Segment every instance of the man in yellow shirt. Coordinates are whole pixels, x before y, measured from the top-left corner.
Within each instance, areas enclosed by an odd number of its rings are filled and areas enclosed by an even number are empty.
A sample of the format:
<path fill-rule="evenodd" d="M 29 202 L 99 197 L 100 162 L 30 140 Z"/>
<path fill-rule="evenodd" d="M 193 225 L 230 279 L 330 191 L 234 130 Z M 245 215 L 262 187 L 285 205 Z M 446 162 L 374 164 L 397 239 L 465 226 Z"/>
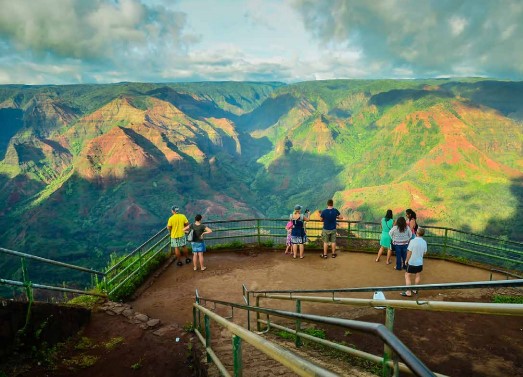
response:
<path fill-rule="evenodd" d="M 171 253 L 174 247 L 178 266 L 183 266 L 182 259 L 180 253 L 180 249 L 182 246 L 186 264 L 190 264 L 191 260 L 188 256 L 188 249 L 186 245 L 187 243 L 185 234 L 184 229 L 185 226 L 189 225 L 189 221 L 184 214 L 179 213 L 179 206 L 172 206 L 171 210 L 173 215 L 169 218 L 167 225 L 167 229 L 171 232 Z"/>

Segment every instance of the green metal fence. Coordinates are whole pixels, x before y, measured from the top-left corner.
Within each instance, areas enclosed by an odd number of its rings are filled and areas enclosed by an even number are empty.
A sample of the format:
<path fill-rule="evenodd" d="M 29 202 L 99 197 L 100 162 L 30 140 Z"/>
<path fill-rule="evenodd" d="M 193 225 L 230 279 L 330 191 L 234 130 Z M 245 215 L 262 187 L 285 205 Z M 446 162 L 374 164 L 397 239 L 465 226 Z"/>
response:
<path fill-rule="evenodd" d="M 426 226 L 425 238 L 429 247 L 429 256 L 465 262 L 475 262 L 490 267 L 517 272 L 523 271 L 523 243 L 509 240 L 481 235 L 444 227 Z M 94 275 L 105 279 L 105 289 L 112 299 L 121 299 L 130 295 L 165 258 L 170 248 L 170 239 L 168 231 L 164 228 L 132 252 L 113 261 L 104 273 L 94 271 Z M 217 249 L 221 247 L 238 249 L 248 244 L 263 247 L 277 247 L 285 245 L 287 235 L 285 226 L 289 219 L 245 219 L 241 220 L 212 221 L 206 223 L 213 231 L 206 239 L 207 247 Z M 351 251 L 377 251 L 381 228 L 380 224 L 372 222 L 349 221 L 341 220 L 338 224 L 338 244 L 341 249 Z M 79 273 L 79 269 L 70 269 L 61 274 L 49 269 L 50 263 L 35 262 L 36 258 L 25 258 L 26 279 L 22 275 L 23 268 L 18 268 L 16 278 L 11 275 L 0 277 L 5 280 L 22 282 L 26 280 L 32 281 L 31 276 L 39 276 L 38 284 L 56 286 L 57 276 L 61 277 L 62 287 L 77 289 L 77 280 L 71 277 Z M 307 232 L 309 238 L 308 249 L 322 246 L 320 238 L 322 223 L 318 221 L 308 221 Z M 9 259 L 14 256 L 1 248 L 0 253 Z M 95 285 L 92 277 L 86 282 Z"/>

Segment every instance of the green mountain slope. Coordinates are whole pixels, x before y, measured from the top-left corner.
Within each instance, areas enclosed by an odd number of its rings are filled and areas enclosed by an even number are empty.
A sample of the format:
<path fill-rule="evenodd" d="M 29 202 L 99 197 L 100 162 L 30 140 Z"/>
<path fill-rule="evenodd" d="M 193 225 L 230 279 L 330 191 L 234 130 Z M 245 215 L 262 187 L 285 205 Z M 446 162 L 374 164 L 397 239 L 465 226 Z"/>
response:
<path fill-rule="evenodd" d="M 179 204 L 190 217 L 201 212 L 206 220 L 263 216 L 285 217 L 296 202 L 314 209 L 323 207 L 330 196 L 349 219 L 378 220 L 389 207 L 398 215 L 409 207 L 417 211 L 421 223 L 442 225 L 522 239 L 518 231 L 507 223 L 523 221 L 521 178 L 523 174 L 522 142 L 523 83 L 476 79 L 433 79 L 429 80 L 334 80 L 284 85 L 280 83 L 224 83 L 76 85 L 66 86 L 0 86 L 0 246 L 92 266 L 103 266 L 110 251 L 126 252 L 165 225 L 171 204 Z"/>

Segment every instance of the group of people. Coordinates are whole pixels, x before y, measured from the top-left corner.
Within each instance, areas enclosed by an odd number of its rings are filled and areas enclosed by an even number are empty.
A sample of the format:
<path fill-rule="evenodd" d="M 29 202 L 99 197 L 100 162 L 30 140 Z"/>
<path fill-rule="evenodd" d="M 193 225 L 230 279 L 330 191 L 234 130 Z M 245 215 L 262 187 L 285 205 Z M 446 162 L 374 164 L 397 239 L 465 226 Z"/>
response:
<path fill-rule="evenodd" d="M 421 280 L 421 273 L 423 269 L 423 257 L 427 250 L 427 244 L 423 237 L 425 233 L 424 229 L 418 226 L 416 213 L 410 208 L 405 211 L 406 218 L 402 216 L 398 217 L 394 223 L 393 219 L 392 210 L 389 209 L 381 220 L 382 232 L 380 238 L 380 248 L 375 262 L 379 262 L 384 250 L 387 249 L 386 265 L 390 264 L 391 260 L 392 250 L 396 255 L 396 261 L 395 270 L 405 270 L 405 279 L 407 287 L 412 284 L 412 274 L 414 277 L 416 286 Z M 409 298 L 415 291 L 408 290 L 400 294 Z"/>
<path fill-rule="evenodd" d="M 387 249 L 386 265 L 391 264 L 392 250 L 396 255 L 396 261 L 395 270 L 405 270 L 405 279 L 407 287 L 412 284 L 412 275 L 414 275 L 415 284 L 419 284 L 421 280 L 421 273 L 423 269 L 423 257 L 427 250 L 427 244 L 423 237 L 426 231 L 418 226 L 416 213 L 410 208 L 405 211 L 406 218 L 400 215 L 394 222 L 392 212 L 389 208 L 381 221 L 382 232 L 380 238 L 380 248 L 375 262 L 379 262 L 383 252 Z M 174 205 L 171 209 L 173 215 L 168 219 L 167 227 L 171 236 L 171 248 L 175 252 L 177 266 L 183 266 L 182 249 L 186 264 L 192 262 L 188 254 L 187 241 L 191 242 L 193 256 L 194 272 L 198 270 L 198 261 L 202 272 L 206 269 L 203 255 L 206 250 L 204 236 L 212 232 L 210 228 L 202 223 L 202 214 L 196 214 L 194 223 L 190 223 L 184 214 L 179 213 L 179 208 Z M 310 220 L 310 212 L 307 208 L 302 214 L 302 206 L 296 205 L 286 225 L 287 234 L 285 254 L 289 254 L 296 258 L 304 259 L 304 246 L 307 242 L 306 228 L 305 223 Z M 334 201 L 330 198 L 327 202 L 327 208 L 321 211 L 319 218 L 323 225 L 321 233 L 321 238 L 323 242 L 323 253 L 319 256 L 327 259 L 330 245 L 332 258 L 336 258 L 336 236 L 337 220 L 343 219 L 338 209 L 334 208 Z M 417 291 L 408 290 L 400 294 L 409 297 Z M 185 236 L 188 231 L 190 236 Z"/>
<path fill-rule="evenodd" d="M 310 212 L 307 208 L 303 214 L 301 214 L 302 207 L 298 204 L 294 209 L 286 226 L 287 232 L 286 249 L 284 254 L 292 254 L 293 258 L 297 258 L 298 250 L 300 259 L 304 259 L 304 246 L 307 241 L 307 236 L 305 230 L 305 221 L 310 221 Z M 327 208 L 320 212 L 320 219 L 323 223 L 321 238 L 323 242 L 323 252 L 320 256 L 327 259 L 328 255 L 329 244 L 331 247 L 331 254 L 332 258 L 336 258 L 336 234 L 337 220 L 343 219 L 338 209 L 334 208 L 334 203 L 332 199 L 327 200 Z"/>
<path fill-rule="evenodd" d="M 204 253 L 206 249 L 204 238 L 205 235 L 213 232 L 210 228 L 202 223 L 202 214 L 196 214 L 194 223 L 190 223 L 184 214 L 179 213 L 179 206 L 171 206 L 172 216 L 168 219 L 167 228 L 170 232 L 171 240 L 171 249 L 175 248 L 176 262 L 179 267 L 183 266 L 183 260 L 180 249 L 182 249 L 186 264 L 190 264 L 189 252 L 187 246 L 188 238 L 191 245 L 193 256 L 193 270 L 197 271 L 199 262 L 201 271 L 205 271 L 204 258 Z M 190 237 L 186 236 L 186 232 L 189 232 Z"/>

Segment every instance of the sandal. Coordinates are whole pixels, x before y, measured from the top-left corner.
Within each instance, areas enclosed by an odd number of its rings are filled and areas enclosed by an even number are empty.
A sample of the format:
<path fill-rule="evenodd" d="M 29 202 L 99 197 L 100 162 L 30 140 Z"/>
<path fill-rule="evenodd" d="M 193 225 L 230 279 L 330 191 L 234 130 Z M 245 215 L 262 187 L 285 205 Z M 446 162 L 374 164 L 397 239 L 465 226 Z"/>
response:
<path fill-rule="evenodd" d="M 183 266 L 183 263 L 180 261 L 178 261 L 177 264 L 179 266 Z"/>
<path fill-rule="evenodd" d="M 293 255 L 293 259 L 296 259 L 296 256 Z"/>
<path fill-rule="evenodd" d="M 207 268 L 208 267 L 203 267 L 202 266 L 201 271 L 205 271 Z"/>
<path fill-rule="evenodd" d="M 375 262 L 379 262 L 379 258 L 378 257 L 375 261 Z"/>
<path fill-rule="evenodd" d="M 193 267 L 193 270 L 196 271 L 197 271 L 197 267 Z"/>
<path fill-rule="evenodd" d="M 190 258 L 186 258 L 185 263 L 187 264 L 191 263 L 192 260 Z"/>
<path fill-rule="evenodd" d="M 335 253 L 333 253 L 332 256 L 332 258 L 336 258 L 337 254 Z"/>
<path fill-rule="evenodd" d="M 400 295 L 404 297 L 410 297 L 413 295 L 409 295 L 405 292 L 401 292 Z"/>
<path fill-rule="evenodd" d="M 320 257 L 324 259 L 328 258 L 328 256 L 324 254 L 320 254 Z"/>
<path fill-rule="evenodd" d="M 300 259 L 303 259 L 304 257 L 305 256 L 300 256 Z"/>
<path fill-rule="evenodd" d="M 419 292 L 416 290 L 412 290 L 413 295 L 414 294 L 417 294 Z"/>

